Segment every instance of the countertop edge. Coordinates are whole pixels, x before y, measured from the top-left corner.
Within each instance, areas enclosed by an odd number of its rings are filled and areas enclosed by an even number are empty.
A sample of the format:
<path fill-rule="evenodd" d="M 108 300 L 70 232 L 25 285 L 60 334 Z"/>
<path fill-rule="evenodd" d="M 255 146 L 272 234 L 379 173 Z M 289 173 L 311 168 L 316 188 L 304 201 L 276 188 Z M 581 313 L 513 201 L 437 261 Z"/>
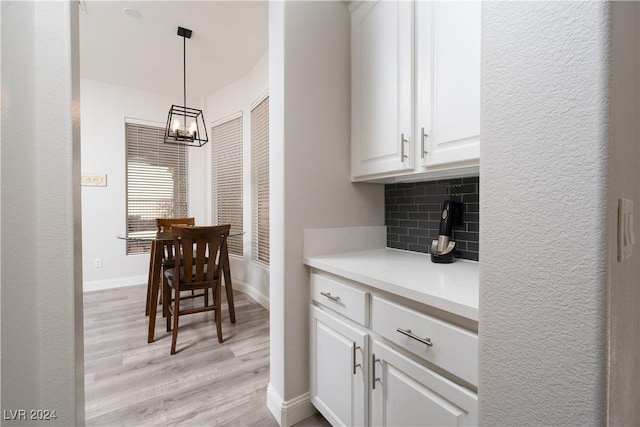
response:
<path fill-rule="evenodd" d="M 478 308 L 473 307 L 426 293 L 417 292 L 406 287 L 370 276 L 336 266 L 329 263 L 323 262 L 322 257 L 315 257 L 304 257 L 303 261 L 305 265 L 358 282 L 376 289 L 384 291 L 427 305 L 431 306 L 474 321 L 478 322 Z"/>

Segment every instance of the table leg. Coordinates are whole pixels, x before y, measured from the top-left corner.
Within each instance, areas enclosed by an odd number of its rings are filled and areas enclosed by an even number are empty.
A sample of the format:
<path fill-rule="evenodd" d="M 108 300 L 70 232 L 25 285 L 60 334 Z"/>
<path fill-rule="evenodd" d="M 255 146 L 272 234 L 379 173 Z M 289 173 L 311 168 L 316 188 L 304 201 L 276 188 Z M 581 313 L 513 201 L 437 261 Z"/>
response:
<path fill-rule="evenodd" d="M 153 268 L 151 284 L 151 292 L 149 308 L 149 320 L 148 343 L 152 343 L 154 340 L 155 324 L 158 301 L 158 293 L 160 285 L 160 276 L 163 253 L 162 242 L 152 242 L 153 252 Z"/>
<path fill-rule="evenodd" d="M 230 270 L 230 265 L 228 251 L 225 243 L 221 253 L 222 263 L 227 299 L 230 318 L 231 323 L 236 323 L 235 310 L 233 296 L 232 284 Z"/>
<path fill-rule="evenodd" d="M 154 270 L 155 246 L 155 242 L 151 242 L 150 251 L 149 271 L 148 274 L 148 282 L 146 299 L 145 316 L 148 316 L 150 311 L 151 292 Z"/>

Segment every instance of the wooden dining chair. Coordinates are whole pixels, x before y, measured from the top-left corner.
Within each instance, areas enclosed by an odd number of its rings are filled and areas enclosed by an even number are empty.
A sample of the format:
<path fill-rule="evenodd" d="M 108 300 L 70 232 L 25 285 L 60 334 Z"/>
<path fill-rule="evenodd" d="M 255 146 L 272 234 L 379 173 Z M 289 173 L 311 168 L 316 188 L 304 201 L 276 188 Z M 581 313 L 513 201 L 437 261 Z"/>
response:
<path fill-rule="evenodd" d="M 146 315 L 149 315 L 152 302 L 152 288 L 154 285 L 161 289 L 160 283 L 163 281 L 163 267 L 166 267 L 166 260 L 173 258 L 172 242 L 163 242 L 155 240 L 151 243 L 150 258 L 150 262 L 149 277 L 147 291 L 147 300 Z M 157 233 L 165 232 L 169 232 L 172 225 L 195 225 L 195 218 L 191 217 L 186 217 L 182 218 L 156 218 Z M 159 259 L 162 265 L 154 266 L 154 262 Z M 156 251 L 162 251 L 160 258 L 157 256 Z M 162 299 L 160 291 L 156 294 Z M 173 267 L 170 262 L 168 267 Z M 157 300 L 152 303 L 158 304 Z"/>
<path fill-rule="evenodd" d="M 192 226 L 195 225 L 195 218 L 191 217 L 187 217 L 183 218 L 156 218 L 156 223 L 157 231 L 162 232 L 169 231 L 173 225 L 188 225 Z"/>
<path fill-rule="evenodd" d="M 171 355 L 175 354 L 180 316 L 209 311 L 215 311 L 215 320 L 218 342 L 223 343 L 221 323 L 221 280 L 222 276 L 220 255 L 226 246 L 230 228 L 229 224 L 213 226 L 190 226 L 176 225 L 172 226 L 172 233 L 174 237 L 175 261 L 175 267 L 166 270 L 164 274 L 167 280 L 163 290 L 164 294 L 171 297 L 163 299 L 163 303 L 168 307 L 167 321 L 169 325 L 173 318 L 172 332 Z M 194 298 L 192 307 L 181 308 L 180 292 L 191 290 L 204 290 L 202 305 L 198 306 Z M 209 292 L 211 288 L 213 296 L 213 302 L 209 302 Z"/>

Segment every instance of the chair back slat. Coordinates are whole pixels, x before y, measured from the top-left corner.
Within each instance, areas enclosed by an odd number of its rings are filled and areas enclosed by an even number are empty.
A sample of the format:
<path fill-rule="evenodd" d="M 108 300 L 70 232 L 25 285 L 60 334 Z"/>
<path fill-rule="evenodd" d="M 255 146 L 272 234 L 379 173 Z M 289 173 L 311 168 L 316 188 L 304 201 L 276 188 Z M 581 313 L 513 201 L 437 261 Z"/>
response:
<path fill-rule="evenodd" d="M 192 275 L 186 273 L 192 271 L 193 267 L 193 241 L 189 238 L 182 238 L 182 239 L 178 236 L 174 245 L 177 249 L 176 254 L 177 259 L 176 266 L 184 265 L 183 271 L 185 272 L 183 280 L 187 283 L 192 283 Z M 175 231 L 173 236 L 176 236 Z"/>
<path fill-rule="evenodd" d="M 209 243 L 206 239 L 199 237 L 195 243 L 196 250 L 195 259 L 195 269 L 194 280 L 197 282 L 201 282 L 206 281 L 206 278 L 204 277 L 206 261 L 205 256 Z"/>
<path fill-rule="evenodd" d="M 217 268 L 221 265 L 218 261 L 222 252 L 222 242 L 226 242 L 229 234 L 229 229 L 223 234 L 222 234 L 216 238 L 212 245 L 208 250 L 207 256 L 205 262 L 207 266 L 207 276 L 206 280 L 209 281 L 214 280 Z"/>

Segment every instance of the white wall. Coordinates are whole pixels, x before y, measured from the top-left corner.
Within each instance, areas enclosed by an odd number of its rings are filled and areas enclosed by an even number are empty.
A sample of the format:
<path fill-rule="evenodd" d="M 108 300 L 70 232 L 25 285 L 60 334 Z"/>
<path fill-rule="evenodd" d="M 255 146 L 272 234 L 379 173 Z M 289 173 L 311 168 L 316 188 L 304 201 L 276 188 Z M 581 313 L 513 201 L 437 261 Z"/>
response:
<path fill-rule="evenodd" d="M 638 344 L 638 247 L 632 259 L 618 266 L 615 260 L 617 197 L 629 197 L 638 205 L 638 98 L 637 5 L 613 6 L 609 3 L 535 2 L 531 3 L 491 2 L 483 4 L 481 195 L 480 326 L 479 404 L 481 425 L 574 425 L 639 424 L 637 404 L 638 377 L 637 364 Z M 612 6 L 631 9 L 611 15 Z M 611 24 L 615 30 L 611 48 Z"/>
<path fill-rule="evenodd" d="M 350 179 L 350 46 L 349 13 L 345 3 L 314 1 L 310 2 L 269 2 L 270 165 L 270 221 L 271 243 L 270 288 L 270 382 L 267 399 L 268 407 L 281 425 L 291 425 L 313 411 L 309 401 L 309 273 L 303 264 L 303 229 L 308 228 L 327 228 L 345 226 L 383 225 L 384 209 L 384 186 L 374 184 L 351 184 Z"/>
<path fill-rule="evenodd" d="M 81 78 L 82 140 L 82 173 L 107 173 L 107 187 L 82 187 L 83 231 L 83 262 L 85 291 L 146 283 L 149 261 L 148 255 L 126 255 L 125 242 L 115 237 L 126 232 L 126 206 L 125 117 L 154 122 L 163 127 L 169 106 L 177 100 L 163 95 Z M 248 74 L 232 84 L 201 100 L 209 134 L 212 123 L 239 111 L 244 112 L 245 185 L 244 196 L 250 207 L 250 129 L 249 114 L 252 103 L 268 92 L 268 56 L 266 52 Z M 211 143 L 201 148 L 189 148 L 189 215 L 196 217 L 196 224 L 211 224 Z M 235 289 L 246 292 L 267 308 L 269 299 L 268 270 L 249 261 L 251 244 L 251 209 L 245 209 L 245 229 L 248 233 L 244 236 L 245 258 L 231 256 L 231 266 Z M 97 258 L 102 259 L 102 268 L 96 268 L 93 261 Z"/>
<path fill-rule="evenodd" d="M 2 24 L 2 122 L 1 171 L 2 323 L 2 409 L 56 409 L 57 420 L 42 422 L 48 425 L 80 425 L 84 423 L 84 390 L 82 330 L 82 293 L 80 207 L 78 46 L 78 8 L 70 2 L 1 2 Z M 32 425 L 41 423 L 31 420 L 15 421 L 3 420 L 3 425 Z"/>
<path fill-rule="evenodd" d="M 268 53 L 266 51 L 246 76 L 212 94 L 207 97 L 205 119 L 206 117 L 209 133 L 213 124 L 217 124 L 230 116 L 241 112 L 243 116 L 243 197 L 244 204 L 243 219 L 243 227 L 246 234 L 243 237 L 243 257 L 231 255 L 230 260 L 234 289 L 243 291 L 268 308 L 269 304 L 269 269 L 252 262 L 251 245 L 252 240 L 251 215 L 252 196 L 251 185 L 251 129 L 250 112 L 256 102 L 262 99 L 268 93 L 269 77 Z M 205 223 L 212 223 L 211 152 L 211 144 L 207 144 L 204 148 L 202 159 L 206 171 L 202 195 Z"/>
<path fill-rule="evenodd" d="M 81 78 L 82 154 L 82 172 L 107 174 L 107 187 L 82 187 L 83 266 L 85 291 L 146 283 L 149 264 L 149 254 L 126 255 L 126 242 L 116 238 L 126 233 L 126 210 L 125 117 L 146 120 L 163 128 L 170 107 L 176 100 L 163 95 Z M 196 186 L 192 189 L 191 182 L 201 182 L 202 169 L 199 163 L 202 152 L 195 148 L 189 148 L 190 175 L 190 215 L 199 214 L 198 224 L 203 216 L 199 210 L 192 207 L 191 203 L 200 199 L 200 189 Z M 102 259 L 102 268 L 96 268 L 93 261 L 97 258 Z"/>

